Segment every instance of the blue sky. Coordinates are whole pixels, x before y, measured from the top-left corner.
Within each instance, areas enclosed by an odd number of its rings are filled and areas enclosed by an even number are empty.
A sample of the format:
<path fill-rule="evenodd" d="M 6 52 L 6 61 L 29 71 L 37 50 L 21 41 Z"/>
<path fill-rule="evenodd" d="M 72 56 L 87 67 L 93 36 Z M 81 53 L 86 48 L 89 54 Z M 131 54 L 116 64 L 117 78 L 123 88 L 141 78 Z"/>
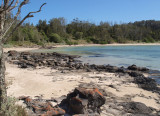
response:
<path fill-rule="evenodd" d="M 86 20 L 97 24 L 101 21 L 107 21 L 115 23 L 125 23 L 143 20 L 148 20 L 152 19 L 156 20 L 160 20 L 160 0 L 30 0 L 30 3 L 23 8 L 22 12 L 21 17 L 24 17 L 29 11 L 33 11 L 37 10 L 42 3 L 46 2 L 48 4 L 43 7 L 42 12 L 36 14 L 34 18 L 31 18 L 27 20 L 31 22 L 32 23 L 37 24 L 39 19 L 45 20 L 45 18 L 48 22 L 51 18 L 63 17 L 68 20 L 67 21 L 68 23 L 74 19 L 74 18 L 78 18 L 81 20 Z"/>

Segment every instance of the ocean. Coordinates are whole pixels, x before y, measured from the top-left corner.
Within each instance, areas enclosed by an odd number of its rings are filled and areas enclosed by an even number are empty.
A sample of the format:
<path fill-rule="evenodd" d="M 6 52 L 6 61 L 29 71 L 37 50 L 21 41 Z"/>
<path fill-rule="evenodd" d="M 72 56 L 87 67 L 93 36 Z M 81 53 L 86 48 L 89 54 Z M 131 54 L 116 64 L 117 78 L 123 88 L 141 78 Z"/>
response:
<path fill-rule="evenodd" d="M 61 53 L 76 55 L 80 55 L 82 57 L 79 59 L 85 63 L 96 64 L 101 65 L 105 65 L 109 64 L 115 66 L 121 67 L 122 66 L 127 67 L 133 64 L 134 64 L 141 67 L 146 67 L 153 70 L 156 70 L 160 71 L 160 46 L 158 45 L 138 45 L 128 46 L 124 45 L 126 46 L 90 46 L 72 47 L 68 47 L 56 48 L 48 50 L 40 50 L 42 51 L 49 52 L 53 52 L 53 51 Z M 160 77 L 156 77 L 157 81 L 160 82 Z"/>

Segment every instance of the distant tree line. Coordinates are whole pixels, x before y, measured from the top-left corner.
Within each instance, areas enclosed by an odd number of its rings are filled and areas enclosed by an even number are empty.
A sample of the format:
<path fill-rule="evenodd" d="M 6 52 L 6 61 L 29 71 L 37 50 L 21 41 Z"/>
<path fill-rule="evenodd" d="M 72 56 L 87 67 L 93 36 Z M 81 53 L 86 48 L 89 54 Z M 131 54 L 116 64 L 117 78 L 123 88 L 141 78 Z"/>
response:
<path fill-rule="evenodd" d="M 63 18 L 54 18 L 47 22 L 46 20 L 39 20 L 38 24 L 35 26 L 32 24 L 26 23 L 21 26 L 12 36 L 7 42 L 8 43 L 15 43 L 17 42 L 22 43 L 26 43 L 28 42 L 41 45 L 45 43 L 51 43 L 49 42 L 57 43 L 70 44 L 68 45 L 75 44 L 81 44 L 88 43 L 101 44 L 122 43 L 138 42 L 142 42 L 151 43 L 160 41 L 160 21 L 150 20 L 142 21 L 138 21 L 133 23 L 119 24 L 113 24 L 106 22 L 102 22 L 101 21 L 99 25 L 86 21 L 82 21 L 77 18 L 72 21 L 71 23 L 67 24 L 65 18 L 61 17 Z"/>

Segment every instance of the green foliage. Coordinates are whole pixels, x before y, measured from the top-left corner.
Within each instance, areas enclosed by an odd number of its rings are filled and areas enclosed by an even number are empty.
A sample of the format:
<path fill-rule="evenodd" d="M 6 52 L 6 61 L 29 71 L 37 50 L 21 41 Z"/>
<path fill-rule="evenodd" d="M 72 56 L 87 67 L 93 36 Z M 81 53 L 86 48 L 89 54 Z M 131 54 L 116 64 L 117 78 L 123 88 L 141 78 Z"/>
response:
<path fill-rule="evenodd" d="M 30 46 L 34 46 L 38 44 L 39 43 L 36 44 L 29 41 L 22 41 L 24 42 L 18 41 L 10 41 L 5 45 L 13 47 L 14 46 L 27 46 L 25 47 Z"/>
<path fill-rule="evenodd" d="M 41 32 L 44 39 L 44 41 L 48 42 L 49 40 L 49 39 L 45 33 L 46 32 Z"/>
<path fill-rule="evenodd" d="M 83 32 L 76 32 L 75 35 L 75 39 L 82 39 L 83 35 Z"/>
<path fill-rule="evenodd" d="M 144 37 L 143 42 L 148 43 L 154 43 L 155 41 L 153 38 L 149 37 L 146 38 L 145 39 Z"/>
<path fill-rule="evenodd" d="M 17 111 L 16 116 L 28 116 L 26 110 L 21 106 L 17 105 L 14 107 L 17 107 L 16 113 Z"/>
<path fill-rule="evenodd" d="M 23 45 L 28 42 L 29 43 L 37 44 L 39 45 L 43 45 L 47 43 L 48 42 L 61 43 L 65 43 L 69 45 L 76 44 L 86 43 L 103 44 L 119 43 L 134 42 L 144 42 L 148 43 L 159 42 L 160 40 L 160 21 L 156 21 L 152 20 L 135 22 L 134 23 L 122 24 L 114 24 L 106 22 L 102 22 L 101 21 L 99 25 L 96 25 L 87 21 L 82 21 L 77 18 L 72 21 L 71 23 L 67 24 L 66 25 L 66 20 L 63 18 L 53 18 L 48 22 L 45 20 L 39 20 L 39 23 L 35 26 L 28 24 L 30 23 L 23 24 L 12 36 L 7 42 L 7 43 L 11 43 L 19 45 Z"/>
<path fill-rule="evenodd" d="M 46 33 L 42 33 L 41 35 L 40 31 L 39 33 L 36 27 L 32 26 L 21 26 L 12 36 L 7 42 L 9 43 L 12 42 L 13 44 L 14 40 L 16 42 L 20 42 L 22 44 L 26 42 L 24 41 L 26 41 L 37 44 L 43 43 L 48 40 L 47 39 L 47 38 L 45 34 Z"/>
<path fill-rule="evenodd" d="M 57 43 L 61 43 L 62 41 L 61 37 L 57 34 L 55 33 L 51 33 L 50 38 L 49 36 L 49 41 L 52 42 Z"/>
<path fill-rule="evenodd" d="M 73 42 L 74 45 L 78 45 L 78 42 Z"/>
<path fill-rule="evenodd" d="M 27 116 L 27 114 L 24 108 L 21 107 L 23 106 L 19 106 L 14 103 L 16 103 L 16 99 L 11 97 L 7 97 L 7 98 L 6 102 L 2 104 L 0 111 L 0 116 Z"/>
<path fill-rule="evenodd" d="M 65 43 L 68 45 L 73 45 L 73 41 L 72 43 L 71 39 L 64 39 Z"/>
<path fill-rule="evenodd" d="M 66 41 L 66 44 L 69 45 L 73 45 L 73 42 L 71 41 Z"/>
<path fill-rule="evenodd" d="M 8 97 L 7 98 L 7 99 L 5 103 L 2 103 L 1 110 L 0 109 L 0 114 L 4 116 L 11 116 L 14 115 L 12 116 L 16 115 L 16 113 L 17 107 L 16 109 L 15 104 L 16 100 L 14 98 Z"/>
<path fill-rule="evenodd" d="M 95 38 L 91 36 L 88 37 L 85 38 L 85 39 L 88 43 L 92 43 L 92 40 Z"/>
<path fill-rule="evenodd" d="M 95 44 L 100 42 L 94 37 L 92 36 L 88 36 L 90 37 L 86 37 L 85 40 L 89 43 L 95 43 Z"/>
<path fill-rule="evenodd" d="M 89 37 L 88 39 L 95 44 L 99 43 L 99 40 L 97 38 L 93 37 Z"/>

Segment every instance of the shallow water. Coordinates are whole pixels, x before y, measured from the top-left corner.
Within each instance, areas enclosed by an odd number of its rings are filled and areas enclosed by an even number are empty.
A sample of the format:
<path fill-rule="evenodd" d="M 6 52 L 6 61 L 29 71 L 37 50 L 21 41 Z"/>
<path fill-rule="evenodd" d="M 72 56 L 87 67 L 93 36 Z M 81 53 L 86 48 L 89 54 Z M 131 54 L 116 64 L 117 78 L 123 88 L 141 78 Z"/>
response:
<path fill-rule="evenodd" d="M 149 46 L 92 46 L 86 47 L 88 46 L 78 47 L 66 47 L 50 49 L 44 49 L 33 51 L 36 52 L 56 52 L 74 55 L 78 55 L 83 56 L 79 59 L 85 63 L 96 64 L 101 65 L 105 65 L 109 64 L 115 66 L 122 66 L 127 67 L 133 64 L 134 64 L 141 67 L 146 67 L 153 70 L 159 70 L 151 74 L 157 73 L 155 75 L 150 78 L 154 78 L 160 85 L 160 46 L 156 45 L 151 46 L 151 45 Z"/>
<path fill-rule="evenodd" d="M 160 46 L 156 45 L 152 46 L 152 45 L 148 46 L 95 46 L 89 47 L 85 46 L 81 47 L 65 47 L 52 49 L 48 50 L 43 50 L 43 49 L 40 51 L 47 52 L 53 52 L 53 51 L 62 53 L 78 55 L 82 56 L 81 60 L 86 63 L 95 64 L 103 64 L 107 65 L 108 64 L 116 66 L 124 66 L 126 67 L 130 65 L 135 64 L 135 65 L 145 67 L 156 70 L 160 70 Z"/>

